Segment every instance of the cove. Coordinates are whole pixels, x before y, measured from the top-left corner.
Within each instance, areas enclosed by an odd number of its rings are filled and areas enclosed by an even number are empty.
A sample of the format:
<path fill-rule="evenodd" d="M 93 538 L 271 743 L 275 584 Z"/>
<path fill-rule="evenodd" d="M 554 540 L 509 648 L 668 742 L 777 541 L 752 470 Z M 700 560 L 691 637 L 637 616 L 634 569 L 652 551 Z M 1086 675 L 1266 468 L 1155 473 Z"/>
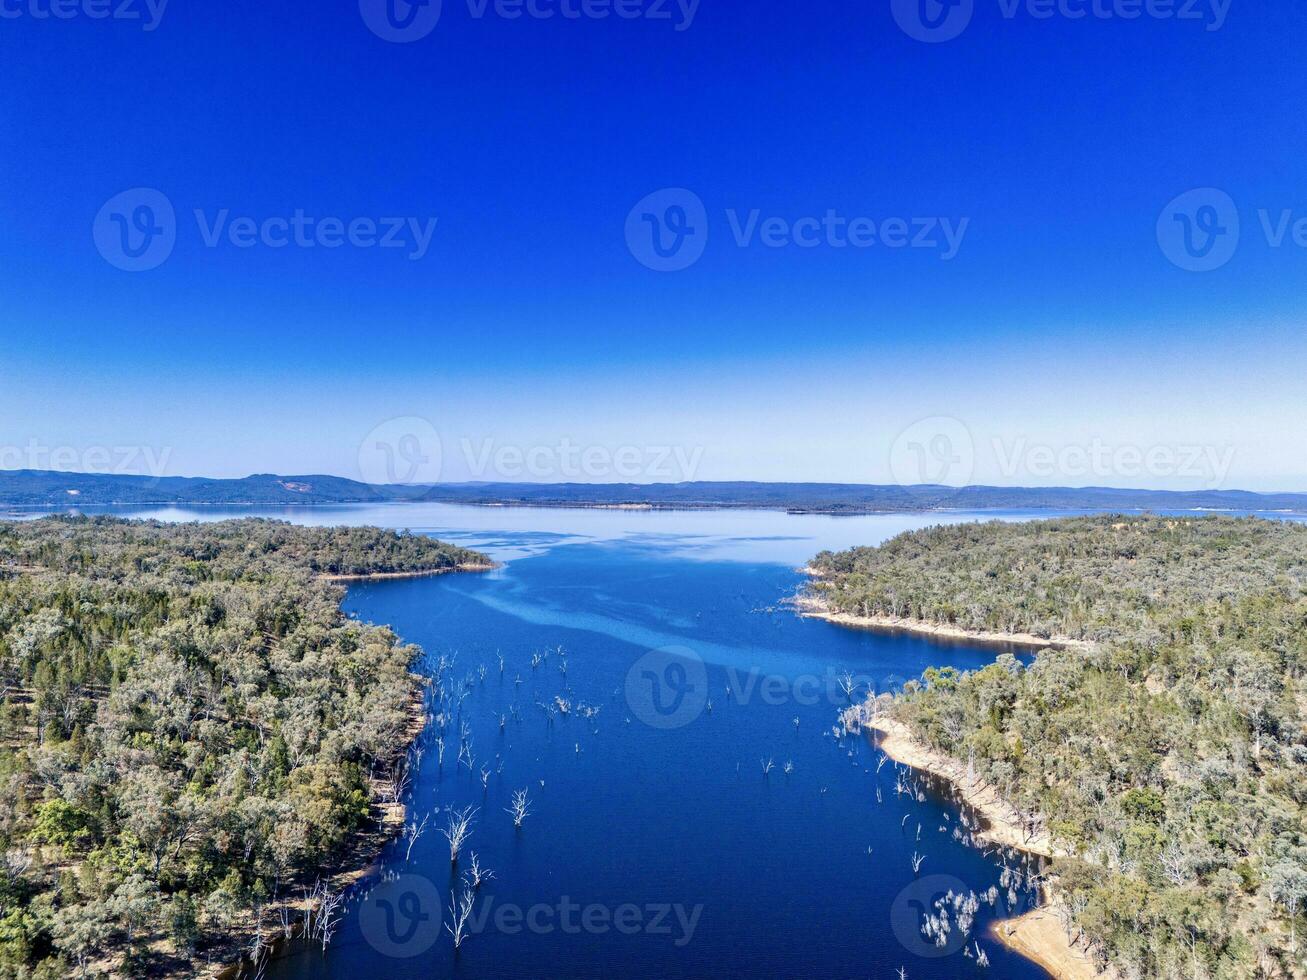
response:
<path fill-rule="evenodd" d="M 945 891 L 1001 889 L 1002 862 L 954 838 L 958 810 L 923 783 L 920 798 L 895 793 L 896 772 L 866 740 L 832 735 L 844 695 L 825 678 L 843 670 L 891 687 L 937 663 L 972 669 L 992 661 L 996 649 L 853 631 L 798 617 L 777 603 L 803 581 L 796 568 L 825 542 L 785 514 L 757 514 L 733 535 L 711 534 L 704 514 L 625 515 L 612 524 L 587 512 L 497 512 L 495 519 L 550 517 L 555 531 L 539 534 L 531 527 L 429 528 L 435 534 L 488 548 L 504 565 L 490 574 L 352 584 L 344 608 L 359 619 L 388 623 L 405 639 L 456 665 L 445 672 L 469 690 L 461 705 L 475 760 L 469 767 L 448 746 L 441 766 L 428 747 L 414 782 L 410 812 L 433 817 L 409 854 L 402 840 L 387 849 L 375 873 L 354 892 L 330 947 L 292 943 L 268 969 L 268 978 L 448 977 L 893 977 L 901 966 L 909 978 L 1043 978 L 1043 971 L 984 937 L 987 923 L 1004 909 L 982 905 L 972 930 L 991 962 L 984 970 L 955 943 L 941 950 L 919 934 L 920 918 Z M 702 661 L 709 706 L 671 728 L 648 724 L 627 697 L 628 673 L 650 650 L 667 646 L 690 650 Z M 456 953 L 449 930 L 450 900 L 472 853 L 495 874 L 478 892 L 467 935 Z M 438 832 L 448 810 L 477 809 L 458 869 L 451 869 L 447 842 Z M 513 792 L 526 788 L 532 808 L 519 831 L 507 812 Z M 911 867 L 913 853 L 926 855 L 917 875 Z M 1022 889 L 1018 911 L 1032 898 Z M 378 902 L 394 910 L 386 922 Z"/>

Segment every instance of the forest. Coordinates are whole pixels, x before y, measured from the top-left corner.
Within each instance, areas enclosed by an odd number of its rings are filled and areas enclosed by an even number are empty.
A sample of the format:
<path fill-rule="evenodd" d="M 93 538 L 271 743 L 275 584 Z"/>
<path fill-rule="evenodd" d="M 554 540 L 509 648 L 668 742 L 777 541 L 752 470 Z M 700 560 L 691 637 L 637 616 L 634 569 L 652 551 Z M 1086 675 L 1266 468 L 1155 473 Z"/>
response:
<path fill-rule="evenodd" d="M 823 554 L 814 559 L 814 594 L 833 609 L 857 615 L 889 615 L 958 626 L 1090 641 L 1085 647 L 1041 650 L 1027 667 L 1006 653 L 981 671 L 930 670 L 897 694 L 872 695 L 869 707 L 905 723 L 917 739 L 959 761 L 1019 810 L 1031 831 L 1047 832 L 1062 855 L 1054 861 L 1051 893 L 1071 938 L 1122 977 L 1239 979 L 1303 975 L 1303 904 L 1307 896 L 1307 776 L 1303 674 L 1307 658 L 1307 527 L 1288 522 L 1220 517 L 1190 518 L 1100 516 L 1014 524 L 995 522 L 939 527 L 903 534 L 878 547 Z"/>
<path fill-rule="evenodd" d="M 206 964 L 227 961 L 269 921 L 320 887 L 319 874 L 344 858 L 376 821 L 413 732 L 415 704 L 421 707 L 420 680 L 410 669 L 419 652 L 385 628 L 349 619 L 339 606 L 345 592 L 321 575 L 453 569 L 486 564 L 485 556 L 421 536 L 364 528 L 309 528 L 253 519 L 205 524 L 168 524 L 100 518 L 49 518 L 0 526 L 0 978 L 50 978 L 83 975 L 192 975 Z"/>

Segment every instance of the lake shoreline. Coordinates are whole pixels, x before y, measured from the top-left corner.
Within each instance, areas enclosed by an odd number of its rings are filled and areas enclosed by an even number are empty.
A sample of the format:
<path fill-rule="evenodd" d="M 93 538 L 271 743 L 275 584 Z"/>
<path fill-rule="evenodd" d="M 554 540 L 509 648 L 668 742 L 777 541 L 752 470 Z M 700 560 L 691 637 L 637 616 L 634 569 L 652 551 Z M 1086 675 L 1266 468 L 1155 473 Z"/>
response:
<path fill-rule="evenodd" d="M 878 735 L 875 745 L 894 761 L 945 780 L 957 788 L 964 802 L 982 816 L 987 825 L 974 836 L 1001 847 L 1011 848 L 1048 859 L 1066 855 L 1055 848 L 1045 832 L 1028 833 L 1018 812 L 999 796 L 996 788 L 982 779 L 968 776 L 965 764 L 925 745 L 914 737 L 906 725 L 882 714 L 874 714 L 865 703 L 846 710 L 845 725 L 852 730 L 871 729 Z"/>
<path fill-rule="evenodd" d="M 951 625 L 884 615 L 860 616 L 836 611 L 822 597 L 808 593 L 797 596 L 791 601 L 801 617 L 820 619 L 837 625 L 880 632 L 905 632 L 934 638 L 968 642 L 992 646 L 1015 646 L 1039 649 L 1070 649 L 1087 650 L 1092 648 L 1093 643 L 1068 637 L 1042 637 L 1032 634 L 973 630 Z M 815 578 L 822 577 L 816 570 L 802 569 L 804 573 Z"/>
<path fill-rule="evenodd" d="M 991 924 L 988 931 L 991 938 L 1016 953 L 1044 968 L 1057 980 L 1112 980 L 1114 973 L 1110 970 L 1100 974 L 1091 960 L 1068 940 L 1062 924 L 1048 906 L 1042 906 L 1013 919 L 1000 920 Z"/>
<path fill-rule="evenodd" d="M 35 514 L 55 514 L 79 511 L 84 508 L 192 508 L 200 510 L 224 508 L 301 509 L 421 505 L 430 504 L 489 509 L 506 509 L 642 511 L 656 513 L 733 511 L 754 511 L 833 518 L 851 518 L 902 515 L 974 515 L 978 518 L 1018 511 L 1036 516 L 1070 510 L 1133 515 L 1156 512 L 1157 504 L 1012 502 L 966 506 L 925 502 L 918 506 L 835 504 L 828 506 L 769 500 L 673 501 L 632 499 L 628 500 L 594 501 L 555 499 L 525 500 L 507 498 L 487 499 L 431 499 L 399 497 L 389 499 L 248 499 L 214 500 L 158 499 L 60 500 L 0 502 L 0 520 L 24 520 Z M 1296 507 L 1212 507 L 1175 505 L 1162 509 L 1188 514 L 1238 514 L 1307 515 L 1307 509 Z"/>
<path fill-rule="evenodd" d="M 337 891 L 343 891 L 374 872 L 383 850 L 401 834 L 407 820 L 408 810 L 403 802 L 384 802 L 379 780 L 370 780 L 370 814 L 368 824 L 354 832 L 341 855 L 327 867 L 319 877 Z M 408 724 L 402 744 L 396 747 L 396 756 L 406 753 L 425 729 L 428 721 L 425 692 L 427 679 L 424 675 L 411 674 L 415 687 L 408 706 Z M 267 953 L 262 963 L 276 959 L 279 950 L 301 938 L 298 933 L 289 937 L 284 934 L 275 920 L 276 908 L 270 906 L 265 911 L 265 918 L 274 917 L 270 925 L 260 922 L 247 932 L 235 927 L 231 932 L 233 938 L 239 934 L 242 941 L 251 939 L 255 931 L 264 936 Z M 215 963 L 205 975 L 210 980 L 237 980 L 251 964 L 248 957 L 243 953 L 233 959 Z M 301 900 L 287 900 L 286 905 L 300 912 L 309 912 L 308 902 Z"/>
<path fill-rule="evenodd" d="M 1054 846 L 1045 832 L 1028 835 L 1019 814 L 999 796 L 995 787 L 968 774 L 963 763 L 920 742 L 903 723 L 876 712 L 868 701 L 844 711 L 845 727 L 851 730 L 871 729 L 875 745 L 893 761 L 944 780 L 957 789 L 965 803 L 982 816 L 985 826 L 974 834 L 976 839 L 1051 860 L 1066 854 Z M 1020 916 L 993 922 L 988 930 L 991 939 L 1048 970 L 1056 980 L 1111 980 L 1111 971 L 1100 974 L 1085 953 L 1073 944 L 1048 903 Z M 1045 902 L 1053 901 L 1052 890 L 1045 885 Z"/>
<path fill-rule="evenodd" d="M 368 823 L 354 832 L 341 855 L 320 876 L 335 890 L 344 890 L 373 873 L 386 846 L 395 840 L 403 830 L 408 814 L 407 805 L 398 801 L 386 802 L 379 779 L 369 779 L 370 813 Z M 343 584 L 385 580 L 417 579 L 458 572 L 487 572 L 500 566 L 492 563 L 465 563 L 441 568 L 362 574 L 319 574 L 314 577 L 320 581 Z M 411 748 L 425 729 L 429 720 L 426 702 L 426 689 L 430 679 L 420 674 L 410 673 L 413 687 L 407 710 L 408 724 L 401 741 L 395 747 L 395 757 L 399 758 Z M 256 931 L 265 936 L 268 959 L 276 958 L 278 950 L 299 937 L 287 937 L 274 921 L 271 926 L 258 922 L 243 938 L 248 938 Z M 215 964 L 206 975 L 211 980 L 235 980 L 250 963 L 247 956 L 243 955 Z M 288 901 L 290 906 L 301 912 L 307 912 L 305 901 Z M 276 911 L 270 908 L 265 915 Z M 232 936 L 242 931 L 235 929 Z"/>
<path fill-rule="evenodd" d="M 962 507 L 927 506 L 905 510 L 894 508 L 835 508 L 805 507 L 763 502 L 682 502 L 636 501 L 614 502 L 489 500 L 430 500 L 399 498 L 391 500 L 350 500 L 328 501 L 285 500 L 271 501 L 206 501 L 142 500 L 63 503 L 59 502 L 0 504 L 11 512 L 0 519 L 24 519 L 33 513 L 44 514 L 62 513 L 87 508 L 294 508 L 299 509 L 433 504 L 490 509 L 597 510 L 668 512 L 761 511 L 797 516 L 852 517 L 884 516 L 899 514 L 1002 513 L 1013 508 L 1001 507 L 970 508 Z M 1054 511 L 1059 509 L 1051 506 L 1031 509 Z M 1132 512 L 1142 512 L 1142 508 L 1117 508 Z"/>
<path fill-rule="evenodd" d="M 341 583 L 362 582 L 430 577 L 448 573 L 463 572 L 475 573 L 492 571 L 500 566 L 493 563 L 465 563 L 457 565 L 438 568 L 390 572 L 364 573 L 319 573 L 315 577 L 322 581 Z"/>

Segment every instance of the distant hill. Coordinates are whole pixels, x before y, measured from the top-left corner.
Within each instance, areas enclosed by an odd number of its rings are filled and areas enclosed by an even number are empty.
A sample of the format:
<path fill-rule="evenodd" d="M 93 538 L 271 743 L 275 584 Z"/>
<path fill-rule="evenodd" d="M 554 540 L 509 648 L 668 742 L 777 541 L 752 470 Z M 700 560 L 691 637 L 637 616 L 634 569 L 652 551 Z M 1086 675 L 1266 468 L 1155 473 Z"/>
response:
<path fill-rule="evenodd" d="M 656 509 L 753 508 L 835 514 L 944 510 L 1046 509 L 1131 510 L 1205 509 L 1249 511 L 1307 511 L 1307 493 L 1259 494 L 1238 490 L 1178 492 L 1101 488 L 1035 488 L 912 486 L 815 483 L 707 482 L 664 484 L 594 484 L 466 483 L 417 486 L 373 485 L 328 475 L 281 476 L 262 473 L 240 479 L 130 476 L 23 470 L 0 472 L 0 507 L 61 508 L 118 504 L 269 505 L 371 503 L 408 500 L 506 506 L 565 507 L 648 507 Z"/>
<path fill-rule="evenodd" d="M 0 505 L 31 507 L 66 507 L 83 505 L 134 504 L 314 504 L 353 502 L 379 502 L 400 498 L 403 488 L 387 489 L 333 476 L 282 476 L 259 474 L 240 479 L 218 479 L 171 477 L 155 478 L 130 475 L 81 474 L 53 471 L 0 471 Z"/>
<path fill-rule="evenodd" d="M 934 510 L 1045 509 L 1128 510 L 1141 509 L 1286 510 L 1307 511 L 1307 494 L 1259 494 L 1243 491 L 1208 491 L 1180 492 L 1101 488 L 1016 488 L 973 486 L 961 488 L 933 485 L 908 486 L 811 483 L 697 482 L 673 484 L 531 484 L 509 483 L 453 484 L 433 486 L 422 499 L 437 501 L 526 506 L 650 506 L 656 508 L 759 508 L 840 514 Z"/>

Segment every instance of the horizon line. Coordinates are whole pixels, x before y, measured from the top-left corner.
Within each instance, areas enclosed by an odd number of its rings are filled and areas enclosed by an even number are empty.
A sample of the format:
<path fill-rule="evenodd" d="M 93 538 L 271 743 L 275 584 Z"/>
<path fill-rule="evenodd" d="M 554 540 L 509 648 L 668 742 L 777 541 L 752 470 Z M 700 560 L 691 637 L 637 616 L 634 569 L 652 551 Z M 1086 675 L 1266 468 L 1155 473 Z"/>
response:
<path fill-rule="evenodd" d="M 1178 495 L 1209 494 L 1243 494 L 1259 497 L 1290 496 L 1307 496 L 1307 489 L 1251 490 L 1238 487 L 1220 488 L 1174 489 L 1098 484 L 1075 485 L 1067 484 L 1046 485 L 985 483 L 947 484 L 860 483 L 832 480 L 774 480 L 738 479 L 659 481 L 472 480 L 375 483 L 327 472 L 305 473 L 256 472 L 237 477 L 173 474 L 125 473 L 24 468 L 20 469 L 0 469 L 0 479 L 23 475 L 53 477 L 75 477 L 148 481 L 180 480 L 212 482 L 241 482 L 262 478 L 282 480 L 318 479 L 342 480 L 362 487 L 420 489 L 475 487 L 580 487 L 595 488 L 618 487 L 657 488 L 696 486 L 749 485 L 763 487 L 823 487 L 890 490 L 962 491 L 971 489 L 1045 491 L 1102 491 Z"/>

